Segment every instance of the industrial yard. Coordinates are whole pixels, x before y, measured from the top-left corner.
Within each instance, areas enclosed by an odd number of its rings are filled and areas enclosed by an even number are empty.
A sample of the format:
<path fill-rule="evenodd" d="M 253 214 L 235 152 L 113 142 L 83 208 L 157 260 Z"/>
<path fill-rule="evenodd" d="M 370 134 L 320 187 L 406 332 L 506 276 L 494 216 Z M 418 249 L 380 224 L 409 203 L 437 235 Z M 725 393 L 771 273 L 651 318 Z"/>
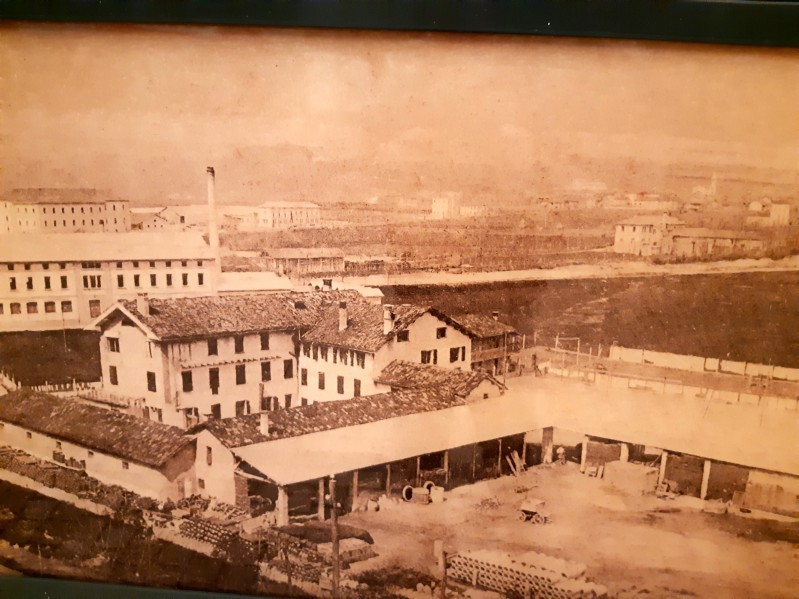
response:
<path fill-rule="evenodd" d="M 702 513 L 701 502 L 685 498 L 666 500 L 643 494 L 633 485 L 614 486 L 611 482 L 581 475 L 577 463 L 533 467 L 519 477 L 507 476 L 451 490 L 443 503 L 426 504 L 393 503 L 377 512 L 356 512 L 341 521 L 368 529 L 374 538 L 379 557 L 362 564 L 366 568 L 400 566 L 428 573 L 434 568 L 433 541 L 441 538 L 448 553 L 479 549 L 516 554 L 534 551 L 586 565 L 586 578 L 608 587 L 609 596 L 660 599 L 684 597 L 794 597 L 799 580 L 799 522 L 761 515 Z M 541 525 L 520 522 L 517 508 L 527 494 L 544 499 L 551 513 L 551 523 Z"/>

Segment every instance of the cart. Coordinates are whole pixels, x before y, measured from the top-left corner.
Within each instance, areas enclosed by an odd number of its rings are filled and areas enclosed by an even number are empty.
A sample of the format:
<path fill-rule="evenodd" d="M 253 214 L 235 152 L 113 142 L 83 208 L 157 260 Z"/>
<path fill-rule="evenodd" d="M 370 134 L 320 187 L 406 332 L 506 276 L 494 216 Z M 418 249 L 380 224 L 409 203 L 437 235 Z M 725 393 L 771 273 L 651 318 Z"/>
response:
<path fill-rule="evenodd" d="M 543 500 L 531 498 L 527 498 L 521 503 L 519 510 L 520 510 L 519 519 L 525 522 L 529 521 L 535 524 L 544 524 L 550 522 L 550 516 L 545 507 L 545 503 Z"/>

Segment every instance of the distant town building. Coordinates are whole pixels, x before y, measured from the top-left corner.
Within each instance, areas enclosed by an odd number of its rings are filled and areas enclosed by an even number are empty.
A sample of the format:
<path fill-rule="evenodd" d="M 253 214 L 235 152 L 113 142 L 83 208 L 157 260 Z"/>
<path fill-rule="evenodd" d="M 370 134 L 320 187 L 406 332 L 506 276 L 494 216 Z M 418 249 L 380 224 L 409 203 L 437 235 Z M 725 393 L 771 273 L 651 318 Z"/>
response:
<path fill-rule="evenodd" d="M 432 199 L 431 212 L 431 218 L 434 220 L 455 219 L 460 217 L 461 193 L 449 192 L 437 196 Z"/>
<path fill-rule="evenodd" d="M 269 269 L 277 273 L 295 276 L 322 273 L 341 273 L 345 271 L 343 250 L 336 248 L 274 248 L 266 251 L 265 261 Z"/>
<path fill-rule="evenodd" d="M 63 233 L 86 232 L 124 232 L 131 230 L 131 215 L 128 202 L 124 200 L 112 199 L 106 194 L 94 189 L 82 189 L 29 188 L 12 190 L 0 202 L 0 233 L 8 234 L 21 233 Z"/>
<path fill-rule="evenodd" d="M 762 250 L 764 246 L 764 241 L 748 233 L 732 231 L 713 230 L 704 228 L 681 228 L 671 233 L 671 238 L 669 254 L 674 256 L 687 257 L 703 257 L 745 254 L 751 252 Z"/>
<path fill-rule="evenodd" d="M 498 312 L 494 312 L 491 316 L 480 314 L 468 314 L 452 315 L 451 319 L 459 325 L 471 339 L 471 369 L 498 375 L 513 371 L 517 369 L 523 339 L 521 334 L 512 327 L 500 321 Z"/>
<path fill-rule="evenodd" d="M 156 230 L 188 231 L 191 227 L 187 223 L 186 216 L 179 213 L 174 207 L 139 207 L 131 209 L 132 226 L 132 230 L 152 231 Z M 200 207 L 204 209 L 199 213 L 207 218 L 207 207 Z"/>
<path fill-rule="evenodd" d="M 199 235 L 191 233 L 78 233 L 68 236 L 52 234 L 8 235 L 3 242 L 3 251 L 0 257 L 0 331 L 40 330 L 78 328 L 86 324 L 117 300 L 134 298 L 139 292 L 159 297 L 176 297 L 198 295 L 213 295 L 216 291 L 217 261 L 214 252 Z"/>
<path fill-rule="evenodd" d="M 326 309 L 315 326 L 302 336 L 300 361 L 300 395 L 305 403 L 333 401 L 377 393 L 388 389 L 376 382 L 379 374 L 392 361 L 401 360 L 450 368 L 470 369 L 471 360 L 471 342 L 461 327 L 445 315 L 430 307 L 410 305 L 377 305 L 362 300 L 346 302 Z"/>
<path fill-rule="evenodd" d="M 321 210 L 319 205 L 310 202 L 298 201 L 271 201 L 264 203 L 257 207 L 257 227 L 263 229 L 280 229 L 314 227 L 321 223 Z"/>
<path fill-rule="evenodd" d="M 746 222 L 748 226 L 767 227 L 778 227 L 791 225 L 793 221 L 794 208 L 790 204 L 780 203 L 759 203 L 752 202 L 749 207 L 749 211 L 754 214 L 747 216 Z"/>
<path fill-rule="evenodd" d="M 631 254 L 644 257 L 668 253 L 669 234 L 685 224 L 678 219 L 667 215 L 660 216 L 638 216 L 632 217 L 617 224 L 615 230 L 614 253 Z"/>
<path fill-rule="evenodd" d="M 101 332 L 100 349 L 104 393 L 143 410 L 148 419 L 184 428 L 210 418 L 226 418 L 255 412 L 289 408 L 300 405 L 297 388 L 299 336 L 316 322 L 323 306 L 358 294 L 334 293 L 280 293 L 170 299 L 139 298 L 111 306 L 89 326 Z"/>

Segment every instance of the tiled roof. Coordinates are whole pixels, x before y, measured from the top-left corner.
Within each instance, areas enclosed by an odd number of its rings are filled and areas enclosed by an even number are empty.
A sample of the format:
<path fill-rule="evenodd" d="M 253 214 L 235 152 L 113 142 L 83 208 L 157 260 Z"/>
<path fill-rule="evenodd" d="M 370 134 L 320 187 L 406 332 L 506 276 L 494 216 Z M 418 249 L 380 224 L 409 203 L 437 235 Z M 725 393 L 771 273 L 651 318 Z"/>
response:
<path fill-rule="evenodd" d="M 331 291 L 325 292 L 301 293 L 297 292 L 159 299 L 149 298 L 150 314 L 142 314 L 137 310 L 135 301 L 122 302 L 128 310 L 162 340 L 251 333 L 260 331 L 302 329 L 311 327 L 318 319 L 322 310 L 330 304 L 357 298 L 358 294 L 352 291 Z"/>
<path fill-rule="evenodd" d="M 16 391 L 0 397 L 0 420 L 20 427 L 123 459 L 154 467 L 160 467 L 180 449 L 191 442 L 181 429 L 118 412 L 86 405 L 75 401 L 30 391 Z"/>
<path fill-rule="evenodd" d="M 55 233 L 39 233 L 11 234 L 3 236 L 3 251 L 1 261 L 6 262 L 53 262 L 155 260 L 214 259 L 214 253 L 198 233 L 133 232 L 117 233 L 73 233 L 68 235 Z"/>
<path fill-rule="evenodd" d="M 383 333 L 384 306 L 363 301 L 347 302 L 347 328 L 339 332 L 339 309 L 337 305 L 327 308 L 316 325 L 303 336 L 303 341 L 313 343 L 323 343 L 360 351 L 375 352 L 396 332 L 404 329 L 423 314 L 431 310 L 430 306 L 400 305 L 393 306 L 394 320 L 394 327 L 388 335 Z"/>
<path fill-rule="evenodd" d="M 260 207 L 267 208 L 320 208 L 320 205 L 309 202 L 301 201 L 275 200 L 277 201 L 268 201 L 261 204 Z"/>
<path fill-rule="evenodd" d="M 668 215 L 641 215 L 637 216 L 633 216 L 617 223 L 619 225 L 652 225 L 656 226 L 661 225 L 684 225 L 683 221 Z"/>
<path fill-rule="evenodd" d="M 481 314 L 462 314 L 450 316 L 451 320 L 459 324 L 467 333 L 470 337 L 479 338 L 485 338 L 501 336 L 505 334 L 519 334 L 514 328 L 489 316 Z"/>
<path fill-rule="evenodd" d="M 750 232 L 710 229 L 706 228 L 683 228 L 673 233 L 673 237 L 701 238 L 718 239 L 734 239 L 759 240 L 758 236 Z"/>
<path fill-rule="evenodd" d="M 358 425 L 419 413 L 444 409 L 465 404 L 464 399 L 433 389 L 419 389 L 387 393 L 338 401 L 316 403 L 308 406 L 269 412 L 269 437 L 260 433 L 260 413 L 226 419 L 210 420 L 192 429 L 191 433 L 206 429 L 228 448 L 237 447 Z"/>
<path fill-rule="evenodd" d="M 376 382 L 388 385 L 393 388 L 416 389 L 436 388 L 448 390 L 460 396 L 466 396 L 484 381 L 489 380 L 499 385 L 491 376 L 486 373 L 468 370 L 451 369 L 400 360 L 394 360 L 387 366 L 383 370 L 375 380 Z"/>
<path fill-rule="evenodd" d="M 87 204 L 102 204 L 107 201 L 120 201 L 112 196 L 109 191 L 90 188 L 15 188 L 3 198 L 18 204 L 66 204 L 70 203 Z"/>

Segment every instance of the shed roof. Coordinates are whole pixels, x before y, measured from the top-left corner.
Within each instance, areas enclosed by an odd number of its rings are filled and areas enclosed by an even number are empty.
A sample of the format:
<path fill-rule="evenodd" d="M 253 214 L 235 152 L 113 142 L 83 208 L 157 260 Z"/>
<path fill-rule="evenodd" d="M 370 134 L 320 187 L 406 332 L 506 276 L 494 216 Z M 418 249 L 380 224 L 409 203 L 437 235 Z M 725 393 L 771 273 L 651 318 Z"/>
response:
<path fill-rule="evenodd" d="M 260 413 L 224 419 L 210 420 L 195 427 L 190 432 L 208 431 L 229 448 L 241 447 L 364 424 L 407 415 L 444 409 L 465 404 L 463 399 L 440 390 L 432 389 L 416 389 L 399 391 L 330 402 L 322 402 L 300 407 L 268 413 L 269 423 L 269 436 L 260 433 Z"/>
<path fill-rule="evenodd" d="M 748 232 L 724 230 L 717 230 L 705 228 L 682 228 L 674 233 L 674 237 L 698 238 L 713 239 L 735 239 L 760 240 L 758 236 Z"/>
<path fill-rule="evenodd" d="M 343 258 L 344 254 L 343 250 L 336 248 L 272 248 L 265 252 L 270 258 L 287 259 L 299 259 L 322 258 Z"/>
<path fill-rule="evenodd" d="M 469 370 L 463 370 L 416 363 L 402 360 L 394 360 L 384 368 L 375 381 L 395 388 L 408 389 L 445 389 L 460 396 L 466 396 L 479 386 L 483 382 L 487 380 L 502 388 L 502 384 L 487 373 Z"/>
<path fill-rule="evenodd" d="M 477 338 L 485 338 L 496 337 L 508 334 L 519 334 L 513 327 L 484 314 L 460 314 L 458 315 L 451 315 L 450 318 L 464 329 L 470 337 Z"/>
<path fill-rule="evenodd" d="M 311 293 L 288 292 L 180 298 L 148 298 L 149 311 L 145 315 L 137 309 L 135 301 L 125 301 L 108 310 L 92 323 L 93 327 L 101 326 L 121 307 L 131 316 L 151 331 L 156 338 L 163 340 L 186 339 L 223 335 L 242 334 L 274 330 L 308 329 L 317 321 L 321 310 L 330 304 L 341 300 L 357 297 L 357 293 L 349 290 Z"/>
<path fill-rule="evenodd" d="M 214 253 L 202 237 L 198 233 L 131 232 L 127 233 L 12 234 L 4 235 L 3 242 L 2 262 L 54 262 L 155 260 L 214 259 Z"/>
<path fill-rule="evenodd" d="M 667 215 L 636 215 L 638 216 L 633 216 L 617 223 L 617 225 L 684 225 L 683 221 L 674 217 Z"/>
<path fill-rule="evenodd" d="M 304 335 L 303 340 L 312 343 L 323 343 L 361 351 L 374 352 L 384 345 L 397 332 L 406 328 L 423 314 L 430 312 L 443 319 L 447 318 L 428 306 L 404 305 L 393 306 L 394 322 L 393 328 L 387 335 L 383 331 L 384 306 L 363 301 L 356 301 L 347 304 L 347 327 L 343 331 L 339 331 L 339 309 L 336 305 L 327 308 L 316 325 Z"/>
<path fill-rule="evenodd" d="M 157 468 L 161 467 L 180 449 L 193 441 L 179 428 L 139 418 L 125 413 L 94 407 L 71 400 L 32 391 L 16 391 L 0 397 L 0 420 L 30 430 L 126 460 Z"/>

